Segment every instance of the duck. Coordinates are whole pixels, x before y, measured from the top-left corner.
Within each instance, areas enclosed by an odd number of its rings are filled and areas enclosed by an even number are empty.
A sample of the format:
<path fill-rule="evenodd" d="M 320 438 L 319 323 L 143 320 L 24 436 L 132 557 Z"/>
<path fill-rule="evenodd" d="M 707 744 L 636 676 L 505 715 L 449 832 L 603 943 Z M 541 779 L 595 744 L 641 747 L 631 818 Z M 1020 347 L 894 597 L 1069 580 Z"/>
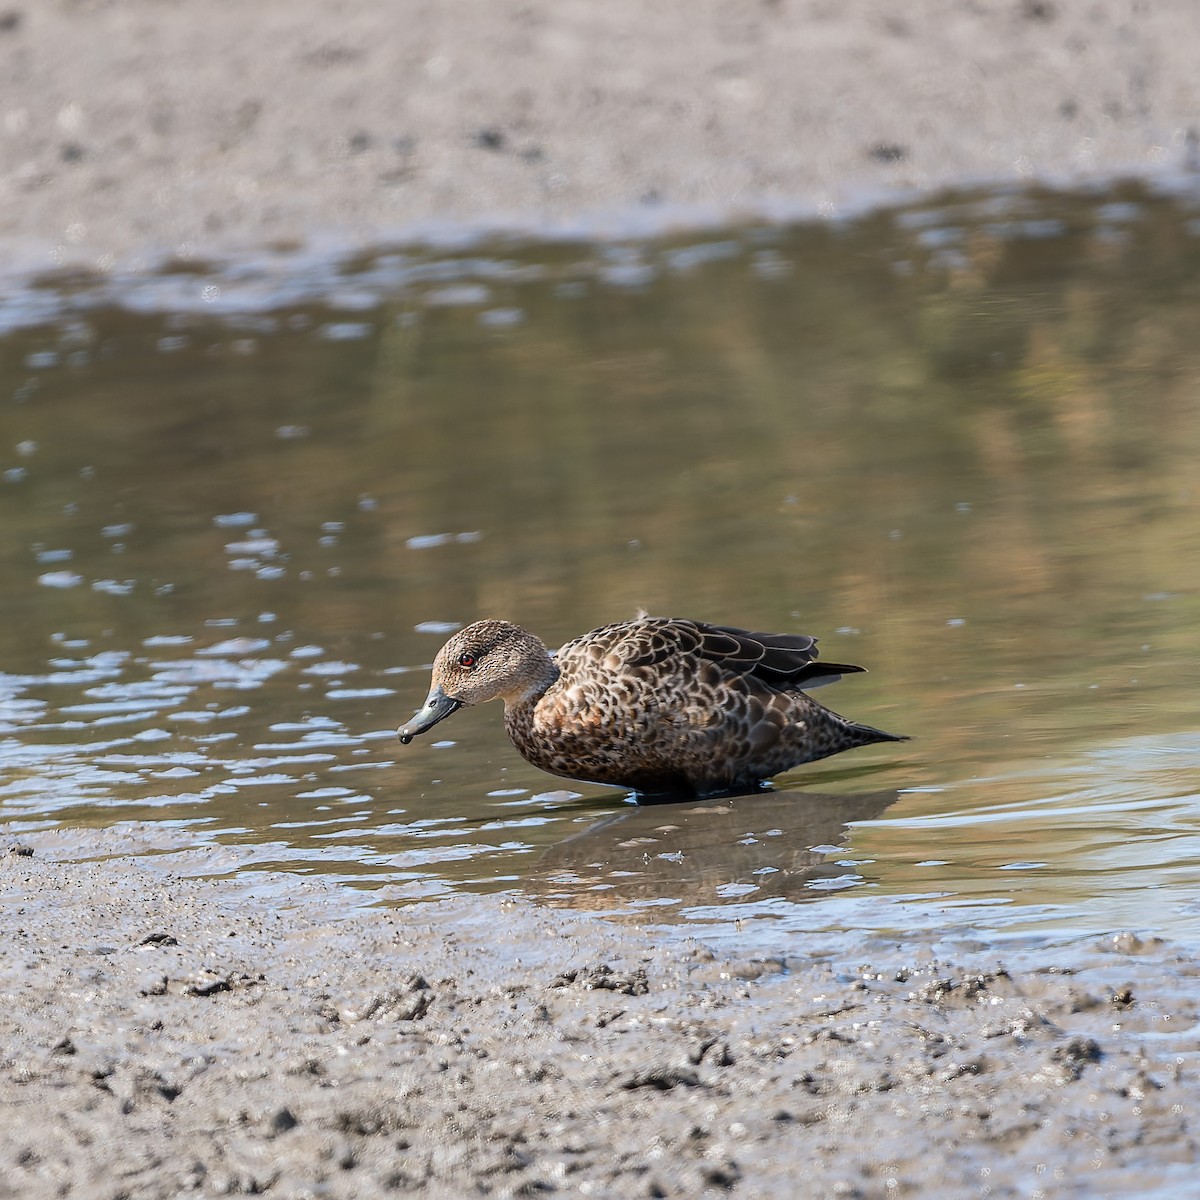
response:
<path fill-rule="evenodd" d="M 810 698 L 808 691 L 865 669 L 856 665 L 819 662 L 815 636 L 762 633 L 689 619 L 643 616 L 603 626 L 581 635 L 552 652 L 538 636 L 507 620 L 486 619 L 468 625 L 451 636 L 434 659 L 430 690 L 422 707 L 396 732 L 405 745 L 464 707 L 502 699 L 507 734 L 520 754 L 537 768 L 565 779 L 621 787 L 643 796 L 709 797 L 757 792 L 772 777 L 801 764 L 874 743 L 904 741 L 908 738 L 849 720 Z"/>

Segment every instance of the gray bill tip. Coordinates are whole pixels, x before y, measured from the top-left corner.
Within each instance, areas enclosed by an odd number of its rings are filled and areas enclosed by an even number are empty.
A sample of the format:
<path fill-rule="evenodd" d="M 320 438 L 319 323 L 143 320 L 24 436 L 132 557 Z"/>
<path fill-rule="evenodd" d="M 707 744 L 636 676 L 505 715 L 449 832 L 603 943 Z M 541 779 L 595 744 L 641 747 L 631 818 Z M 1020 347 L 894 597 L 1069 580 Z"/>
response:
<path fill-rule="evenodd" d="M 423 707 L 417 711 L 409 722 L 399 728 L 397 732 L 400 742 L 406 745 L 410 743 L 415 736 L 425 732 L 440 721 L 451 715 L 461 707 L 461 702 L 447 695 L 436 687 L 429 695 Z"/>

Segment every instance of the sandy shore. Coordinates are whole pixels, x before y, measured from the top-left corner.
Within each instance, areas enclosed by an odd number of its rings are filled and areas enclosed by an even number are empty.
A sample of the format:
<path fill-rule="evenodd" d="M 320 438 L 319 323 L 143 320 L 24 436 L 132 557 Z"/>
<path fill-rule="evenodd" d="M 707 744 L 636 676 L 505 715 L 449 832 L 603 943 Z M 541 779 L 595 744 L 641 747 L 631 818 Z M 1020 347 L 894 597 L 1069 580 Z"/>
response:
<path fill-rule="evenodd" d="M 279 1196 L 475 1195 L 968 1197 L 1184 1194 L 1194 1183 L 1200 1079 L 1196 954 L 1125 934 L 1072 950 L 995 952 L 958 942 L 864 943 L 852 961 L 802 940 L 788 960 L 755 961 L 524 903 L 470 897 L 408 909 L 357 909 L 336 888 L 282 876 L 193 879 L 222 872 L 221 851 L 179 853 L 162 831 L 45 833 L 0 840 L 0 1197 L 142 1198 L 257 1193 Z M 746 215 L 837 212 L 865 201 L 975 180 L 1096 180 L 1200 168 L 1200 37 L 1193 0 L 972 0 L 631 3 L 386 3 L 382 0 L 46 0 L 0 4 L 0 248 L 9 271 L 71 262 L 102 270 L 272 245 L 353 247 L 460 226 L 603 233 Z"/>
<path fill-rule="evenodd" d="M 1012 954 L 1007 967 L 968 942 L 942 960 L 925 944 L 868 943 L 848 962 L 810 942 L 784 960 L 721 956 L 686 940 L 667 946 L 589 916 L 546 912 L 526 902 L 473 897 L 412 908 L 356 910 L 331 886 L 270 875 L 209 882 L 188 876 L 229 870 L 223 850 L 174 852 L 162 830 L 129 833 L 41 833 L 4 846 L 0 875 L 5 934 L 0 962 L 0 1197 L 146 1198 L 257 1193 L 275 1196 L 484 1195 L 891 1197 L 1183 1195 L 1194 1184 L 1200 1092 L 1198 960 L 1128 935 L 1075 949 Z"/>
<path fill-rule="evenodd" d="M 853 203 L 971 180 L 1077 180 L 1200 167 L 1200 39 L 1192 0 L 1099 0 L 1085 5 L 1054 0 L 861 0 L 849 5 L 820 0 L 706 0 L 686 5 L 566 2 L 513 4 L 368 0 L 187 0 L 58 0 L 18 3 L 0 9 L 0 243 L 12 265 L 64 261 L 103 267 L 225 248 L 329 239 L 349 247 L 457 223 L 600 232 L 751 213 L 835 212 Z"/>

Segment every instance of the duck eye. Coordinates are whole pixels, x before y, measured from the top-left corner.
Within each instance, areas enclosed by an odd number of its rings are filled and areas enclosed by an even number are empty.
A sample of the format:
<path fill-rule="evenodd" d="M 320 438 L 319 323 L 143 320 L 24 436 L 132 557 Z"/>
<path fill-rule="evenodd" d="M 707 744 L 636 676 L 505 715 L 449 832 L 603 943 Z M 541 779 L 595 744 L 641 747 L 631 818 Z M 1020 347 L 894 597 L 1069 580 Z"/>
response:
<path fill-rule="evenodd" d="M 469 653 L 465 653 L 459 656 L 458 662 L 461 667 L 469 669 L 475 665 L 477 660 L 475 655 Z"/>

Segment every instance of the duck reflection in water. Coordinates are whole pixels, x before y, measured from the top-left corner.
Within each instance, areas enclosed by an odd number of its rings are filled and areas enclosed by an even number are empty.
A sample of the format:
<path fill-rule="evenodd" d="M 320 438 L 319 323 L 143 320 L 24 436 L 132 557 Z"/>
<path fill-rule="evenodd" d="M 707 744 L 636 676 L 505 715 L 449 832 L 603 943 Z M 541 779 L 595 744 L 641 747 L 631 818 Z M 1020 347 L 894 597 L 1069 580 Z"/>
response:
<path fill-rule="evenodd" d="M 667 806 L 628 808 L 545 850 L 523 884 L 523 890 L 544 901 L 574 908 L 610 910 L 640 903 L 708 906 L 725 901 L 816 900 L 842 889 L 832 882 L 845 880 L 854 870 L 835 861 L 829 850 L 843 843 L 850 822 L 874 820 L 899 798 L 897 790 L 840 795 L 782 791 Z"/>
<path fill-rule="evenodd" d="M 458 631 L 440 650 L 434 662 L 431 690 L 424 705 L 397 733 L 405 744 L 464 706 L 503 699 L 507 732 L 521 755 L 538 768 L 569 779 L 620 786 L 645 796 L 700 797 L 754 792 L 768 778 L 799 765 L 860 746 L 908 739 L 842 717 L 811 698 L 807 692 L 864 669 L 855 665 L 817 662 L 816 638 L 804 635 L 758 633 L 683 619 L 646 616 L 587 632 L 552 653 L 539 638 L 509 621 L 483 620 Z"/>

